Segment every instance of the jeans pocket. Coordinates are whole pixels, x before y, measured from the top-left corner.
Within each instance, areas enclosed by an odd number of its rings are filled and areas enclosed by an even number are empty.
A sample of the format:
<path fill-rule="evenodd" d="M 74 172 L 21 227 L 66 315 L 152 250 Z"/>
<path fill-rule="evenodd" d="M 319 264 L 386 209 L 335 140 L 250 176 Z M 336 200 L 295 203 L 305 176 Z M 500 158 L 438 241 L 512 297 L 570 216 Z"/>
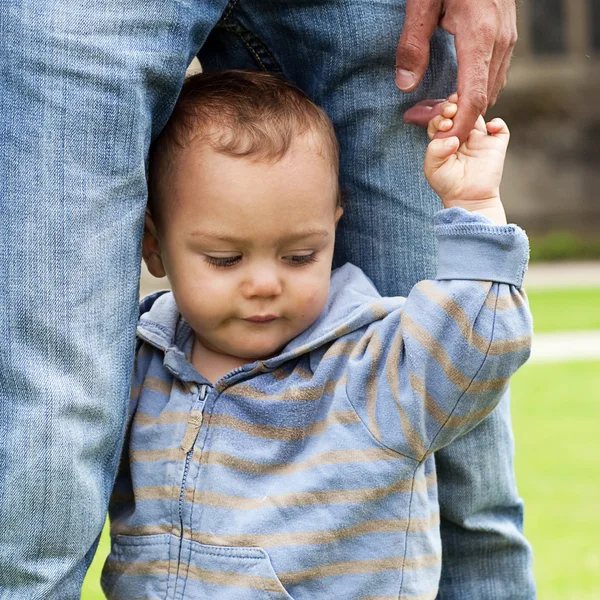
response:
<path fill-rule="evenodd" d="M 184 539 L 181 553 L 180 576 L 183 574 L 186 578 L 184 600 L 196 600 L 200 598 L 227 598 L 227 600 L 293 600 L 277 577 L 269 556 L 264 549 L 257 547 L 235 547 L 206 545 Z"/>
<path fill-rule="evenodd" d="M 160 535 L 126 536 L 119 535 L 113 540 L 110 553 L 104 565 L 101 578 L 102 589 L 108 600 L 124 600 L 143 598 L 161 600 L 167 597 L 169 570 L 173 570 L 172 578 L 176 572 L 170 564 L 170 557 L 177 557 L 180 541 L 179 537 L 168 534 Z M 177 563 L 172 563 L 175 568 Z"/>

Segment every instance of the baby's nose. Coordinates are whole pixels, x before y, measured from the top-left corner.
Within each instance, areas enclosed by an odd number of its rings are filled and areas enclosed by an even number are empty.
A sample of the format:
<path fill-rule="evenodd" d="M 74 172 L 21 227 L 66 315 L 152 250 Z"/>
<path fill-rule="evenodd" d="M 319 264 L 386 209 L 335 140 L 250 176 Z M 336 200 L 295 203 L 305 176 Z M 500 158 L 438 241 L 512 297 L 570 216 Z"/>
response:
<path fill-rule="evenodd" d="M 243 285 L 243 292 L 246 298 L 257 297 L 269 297 L 281 294 L 282 290 L 282 283 L 276 269 L 263 266 L 252 269 Z"/>

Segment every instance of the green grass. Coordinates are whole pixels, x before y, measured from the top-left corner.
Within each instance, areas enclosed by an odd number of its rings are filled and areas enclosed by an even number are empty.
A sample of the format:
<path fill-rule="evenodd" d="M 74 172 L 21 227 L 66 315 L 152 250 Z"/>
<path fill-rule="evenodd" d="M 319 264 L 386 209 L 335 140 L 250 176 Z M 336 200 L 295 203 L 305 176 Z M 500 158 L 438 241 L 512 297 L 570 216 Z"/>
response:
<path fill-rule="evenodd" d="M 516 467 L 520 492 L 526 503 L 526 535 L 534 547 L 536 575 L 540 598 L 544 600 L 594 600 L 600 597 L 600 437 L 597 432 L 600 419 L 600 361 L 587 363 L 539 364 L 526 365 L 513 379 L 512 390 L 513 418 L 517 448 Z M 109 549 L 106 530 L 96 557 L 88 574 L 82 594 L 82 600 L 103 600 L 98 583 L 102 563 Z"/>
<path fill-rule="evenodd" d="M 543 236 L 533 236 L 530 238 L 531 252 L 531 261 L 581 260 L 592 259 L 600 259 L 600 241 L 597 237 L 581 236 L 575 234 L 568 231 L 556 231 Z"/>
<path fill-rule="evenodd" d="M 526 503 L 526 533 L 534 548 L 536 573 L 540 598 L 544 600 L 591 600 L 600 598 L 600 437 L 597 432 L 600 419 L 600 362 L 526 365 L 513 379 L 512 388 L 513 419 L 517 449 L 516 466 L 520 492 Z"/>
<path fill-rule="evenodd" d="M 559 331 L 591 329 L 600 329 L 600 287 L 596 288 L 578 289 L 533 290 L 527 292 L 534 319 L 534 326 L 536 333 Z"/>

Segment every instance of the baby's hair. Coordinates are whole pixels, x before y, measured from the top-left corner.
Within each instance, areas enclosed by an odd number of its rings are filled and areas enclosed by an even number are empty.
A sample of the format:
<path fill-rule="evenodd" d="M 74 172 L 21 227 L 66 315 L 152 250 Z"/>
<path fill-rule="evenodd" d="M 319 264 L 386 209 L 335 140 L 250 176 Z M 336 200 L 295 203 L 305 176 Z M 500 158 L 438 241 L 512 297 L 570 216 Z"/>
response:
<path fill-rule="evenodd" d="M 213 150 L 227 155 L 275 162 L 283 157 L 290 147 L 295 136 L 306 133 L 315 134 L 323 152 L 328 156 L 337 179 L 339 172 L 339 148 L 332 123 L 324 111 L 310 100 L 303 91 L 281 77 L 262 72 L 237 70 L 224 70 L 195 74 L 185 80 L 173 111 L 165 127 L 150 147 L 148 180 L 150 212 L 157 217 L 163 202 L 163 190 L 170 188 L 165 181 L 170 175 L 178 152 L 198 143 L 205 144 Z M 338 204 L 342 203 L 338 192 Z"/>

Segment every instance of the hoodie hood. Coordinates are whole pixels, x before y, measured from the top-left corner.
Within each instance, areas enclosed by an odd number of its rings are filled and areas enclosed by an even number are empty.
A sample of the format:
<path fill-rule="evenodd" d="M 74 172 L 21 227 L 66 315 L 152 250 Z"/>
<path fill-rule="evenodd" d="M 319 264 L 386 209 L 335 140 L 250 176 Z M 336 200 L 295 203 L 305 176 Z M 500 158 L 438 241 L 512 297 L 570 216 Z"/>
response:
<path fill-rule="evenodd" d="M 325 307 L 318 319 L 307 329 L 289 342 L 278 355 L 263 362 L 266 367 L 275 368 L 287 360 L 312 351 L 320 347 L 386 316 L 392 311 L 401 307 L 406 299 L 402 297 L 383 298 L 363 271 L 354 265 L 348 263 L 332 272 L 329 293 Z M 140 304 L 140 316 L 137 328 L 137 337 L 166 352 L 170 350 L 183 354 L 183 345 L 192 333 L 189 326 L 180 315 L 172 293 L 167 291 L 160 291 L 146 297 Z"/>

